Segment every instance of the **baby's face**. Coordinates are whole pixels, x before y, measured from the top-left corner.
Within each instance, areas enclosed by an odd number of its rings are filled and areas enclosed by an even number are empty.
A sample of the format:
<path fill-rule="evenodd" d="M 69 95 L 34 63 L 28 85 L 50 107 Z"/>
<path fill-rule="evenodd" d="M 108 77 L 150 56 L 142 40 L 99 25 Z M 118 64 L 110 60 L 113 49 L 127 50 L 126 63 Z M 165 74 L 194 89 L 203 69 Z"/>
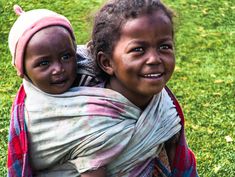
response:
<path fill-rule="evenodd" d="M 120 38 L 114 47 L 113 56 L 111 60 L 111 64 L 113 68 L 113 73 L 114 77 L 111 76 L 110 84 L 112 89 L 113 88 L 120 92 L 135 104 L 140 107 L 142 107 L 148 103 L 154 94 L 158 93 L 163 89 L 173 73 L 175 64 L 175 60 L 173 46 L 173 30 L 171 20 L 160 10 L 149 15 L 141 16 L 135 19 L 131 19 L 127 21 L 122 28 Z"/>
<path fill-rule="evenodd" d="M 71 87 L 75 80 L 76 76 L 76 53 L 74 44 L 70 34 L 65 28 L 57 26 L 52 26 L 43 29 L 36 33 L 30 40 L 27 46 L 25 53 L 25 59 L 24 64 L 25 72 L 28 77 L 36 87 L 47 93 L 54 94 L 58 94 L 62 93 L 66 91 Z"/>

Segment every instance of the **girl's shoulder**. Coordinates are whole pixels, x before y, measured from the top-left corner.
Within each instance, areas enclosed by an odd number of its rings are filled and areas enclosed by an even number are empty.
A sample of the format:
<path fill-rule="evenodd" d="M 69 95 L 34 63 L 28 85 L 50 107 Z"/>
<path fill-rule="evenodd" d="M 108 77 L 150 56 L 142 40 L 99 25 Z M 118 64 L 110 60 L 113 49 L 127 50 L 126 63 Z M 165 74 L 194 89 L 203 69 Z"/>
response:
<path fill-rule="evenodd" d="M 181 124 L 184 125 L 184 116 L 183 111 L 181 107 L 179 102 L 176 97 L 170 89 L 170 88 L 166 86 L 165 89 L 168 94 L 172 100 L 174 105 L 175 105 L 176 109 L 176 110 L 178 113 L 181 120 Z"/>

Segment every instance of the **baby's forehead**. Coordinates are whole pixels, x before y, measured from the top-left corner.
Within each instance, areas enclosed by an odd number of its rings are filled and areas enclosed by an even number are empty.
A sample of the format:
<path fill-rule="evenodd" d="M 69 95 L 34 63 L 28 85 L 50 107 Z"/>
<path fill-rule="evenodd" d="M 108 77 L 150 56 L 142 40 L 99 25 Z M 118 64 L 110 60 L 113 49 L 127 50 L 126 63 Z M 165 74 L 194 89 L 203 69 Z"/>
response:
<path fill-rule="evenodd" d="M 49 36 L 49 37 L 52 36 L 56 37 L 59 36 L 66 36 L 71 39 L 73 39 L 73 34 L 71 34 L 71 32 L 66 28 L 62 26 L 58 25 L 52 25 L 54 26 L 49 26 L 41 29 L 34 34 L 29 41 L 39 36 Z M 40 37 L 39 38 L 38 40 L 40 40 Z"/>
<path fill-rule="evenodd" d="M 31 48 L 34 46 L 41 46 L 38 50 L 42 48 L 44 49 L 49 47 L 46 46 L 48 46 L 58 47 L 59 44 L 64 46 L 66 45 L 68 46 L 72 45 L 72 47 L 74 42 L 75 42 L 69 30 L 62 26 L 50 26 L 41 29 L 38 31 L 33 35 L 32 35 L 27 44 L 26 49 L 27 51 L 32 49 Z"/>
<path fill-rule="evenodd" d="M 51 26 L 48 26 L 44 28 L 43 28 L 37 32 L 44 31 L 45 32 L 46 31 L 50 32 L 48 31 L 52 32 L 57 31 L 59 32 L 70 33 L 69 30 L 64 27 L 60 25 L 55 25 Z"/>

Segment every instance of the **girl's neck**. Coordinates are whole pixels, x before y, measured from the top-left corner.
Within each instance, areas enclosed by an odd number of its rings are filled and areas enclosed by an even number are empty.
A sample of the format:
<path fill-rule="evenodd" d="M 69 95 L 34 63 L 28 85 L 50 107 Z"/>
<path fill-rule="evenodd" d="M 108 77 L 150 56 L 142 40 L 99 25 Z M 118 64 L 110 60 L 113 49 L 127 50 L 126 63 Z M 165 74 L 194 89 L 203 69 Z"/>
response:
<path fill-rule="evenodd" d="M 144 110 L 152 99 L 153 96 L 140 95 L 131 91 L 124 90 L 119 88 L 119 86 L 114 83 L 107 82 L 105 85 L 105 88 L 108 88 L 118 92 L 124 96 L 131 102 L 142 110 Z"/>

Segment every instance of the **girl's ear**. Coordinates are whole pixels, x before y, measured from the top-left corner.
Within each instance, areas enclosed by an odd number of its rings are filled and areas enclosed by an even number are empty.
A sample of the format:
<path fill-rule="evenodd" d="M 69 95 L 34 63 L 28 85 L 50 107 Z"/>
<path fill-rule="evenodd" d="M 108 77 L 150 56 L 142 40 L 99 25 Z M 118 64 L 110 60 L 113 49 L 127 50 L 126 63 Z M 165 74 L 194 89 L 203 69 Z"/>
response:
<path fill-rule="evenodd" d="M 99 53 L 98 51 L 97 58 L 97 62 L 100 68 L 106 73 L 111 76 L 112 76 L 114 72 L 113 69 L 111 58 L 106 54 L 104 52 L 100 51 Z"/>

